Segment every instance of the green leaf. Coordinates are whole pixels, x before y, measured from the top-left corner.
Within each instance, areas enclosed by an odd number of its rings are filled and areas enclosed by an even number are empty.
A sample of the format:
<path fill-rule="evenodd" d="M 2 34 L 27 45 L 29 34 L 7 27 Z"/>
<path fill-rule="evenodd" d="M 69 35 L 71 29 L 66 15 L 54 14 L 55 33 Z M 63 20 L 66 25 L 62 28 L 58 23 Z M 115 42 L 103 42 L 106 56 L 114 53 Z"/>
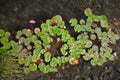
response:
<path fill-rule="evenodd" d="M 28 68 L 24 68 L 24 71 L 26 74 L 30 73 L 30 69 Z"/>
<path fill-rule="evenodd" d="M 35 48 L 41 48 L 41 41 L 40 40 L 36 40 L 35 42 L 34 40 Z"/>
<path fill-rule="evenodd" d="M 40 53 L 43 54 L 46 52 L 45 49 L 41 49 Z"/>
<path fill-rule="evenodd" d="M 11 34 L 9 32 L 5 32 L 5 37 L 9 37 Z"/>
<path fill-rule="evenodd" d="M 48 25 L 44 23 L 42 23 L 41 26 L 42 32 L 47 32 L 48 30 Z"/>
<path fill-rule="evenodd" d="M 92 66 L 96 66 L 97 62 L 98 61 L 95 61 L 94 59 L 90 61 L 90 62 Z"/>
<path fill-rule="evenodd" d="M 85 46 L 87 48 L 91 47 L 92 45 L 92 41 L 91 40 L 87 40 Z"/>
<path fill-rule="evenodd" d="M 56 34 L 57 34 L 58 30 L 58 27 L 57 26 L 53 26 L 52 29 L 53 33 Z"/>
<path fill-rule="evenodd" d="M 54 67 L 57 66 L 57 59 L 54 57 L 53 56 L 51 63 L 50 61 L 50 65 Z"/>
<path fill-rule="evenodd" d="M 83 57 L 84 60 L 90 60 L 91 59 L 89 54 L 87 53 L 85 53 L 85 55 Z"/>
<path fill-rule="evenodd" d="M 29 67 L 30 71 L 36 71 L 37 69 L 37 65 L 35 64 L 30 64 Z"/>
<path fill-rule="evenodd" d="M 66 60 L 64 56 L 62 56 L 61 59 L 61 63 L 66 63 Z"/>
<path fill-rule="evenodd" d="M 4 36 L 5 32 L 3 29 L 0 29 L 0 37 Z"/>
<path fill-rule="evenodd" d="M 61 23 L 60 21 L 57 25 L 58 27 L 63 28 L 64 28 L 65 22 L 63 20 Z"/>
<path fill-rule="evenodd" d="M 44 35 L 40 36 L 43 42 L 43 46 L 46 46 L 50 44 L 53 40 L 49 35 L 50 34 L 42 34 Z"/>
<path fill-rule="evenodd" d="M 99 51 L 99 47 L 97 45 L 93 45 L 92 47 L 95 52 L 98 52 Z"/>
<path fill-rule="evenodd" d="M 34 49 L 33 54 L 41 54 L 41 49 Z"/>
<path fill-rule="evenodd" d="M 22 29 L 22 34 L 26 34 L 27 29 Z M 21 32 L 18 32 L 18 36 L 20 34 L 21 36 Z"/>
<path fill-rule="evenodd" d="M 45 66 L 43 71 L 44 73 L 48 73 L 50 70 L 48 66 Z"/>
<path fill-rule="evenodd" d="M 53 67 L 52 68 L 51 67 L 49 71 L 52 72 L 57 72 L 58 71 L 57 68 Z"/>
<path fill-rule="evenodd" d="M 6 43 L 2 46 L 6 49 L 10 49 L 11 46 L 10 43 Z"/>
<path fill-rule="evenodd" d="M 26 60 L 25 62 L 25 66 L 29 66 L 30 64 L 31 61 L 32 63 L 32 57 L 33 56 L 29 55 Z"/>
<path fill-rule="evenodd" d="M 44 68 L 47 66 L 43 63 L 42 63 L 38 65 L 39 70 L 44 71 Z"/>
<path fill-rule="evenodd" d="M 67 42 L 67 40 L 68 40 L 72 37 L 68 34 L 70 33 L 66 30 L 63 30 L 62 34 L 62 38 L 61 36 L 63 42 Z"/>
<path fill-rule="evenodd" d="M 55 33 L 59 36 L 62 35 L 62 31 L 65 29 L 58 28 L 57 31 L 57 33 Z"/>
<path fill-rule="evenodd" d="M 83 55 L 83 53 L 84 55 L 86 51 L 84 50 L 86 49 L 79 49 L 79 53 Z"/>
<path fill-rule="evenodd" d="M 77 24 L 78 22 L 76 18 L 71 18 L 69 22 L 71 25 L 72 26 L 78 25 Z"/>
<path fill-rule="evenodd" d="M 19 45 L 15 45 L 17 44 L 13 45 L 12 46 L 12 51 L 15 52 L 15 53 L 20 51 L 22 47 Z"/>
<path fill-rule="evenodd" d="M 71 49 L 73 50 L 70 50 L 70 56 L 77 59 L 80 58 L 80 53 L 75 50 Z"/>
<path fill-rule="evenodd" d="M 61 65 L 62 61 L 61 57 L 59 55 L 56 60 L 57 62 L 56 63 L 60 65 Z"/>
<path fill-rule="evenodd" d="M 72 45 L 73 42 L 74 44 L 75 39 L 71 37 L 67 42 L 68 45 Z"/>
<path fill-rule="evenodd" d="M 104 56 L 108 58 L 112 55 L 109 53 L 104 53 Z"/>
<path fill-rule="evenodd" d="M 91 40 L 95 40 L 97 38 L 95 34 L 90 34 L 90 38 Z"/>
<path fill-rule="evenodd" d="M 50 20 L 46 20 L 46 24 L 48 25 L 52 25 L 51 24 Z"/>
<path fill-rule="evenodd" d="M 62 17 L 59 15 L 57 15 L 52 18 L 54 19 L 56 23 L 62 22 Z"/>
<path fill-rule="evenodd" d="M 7 42 L 9 41 L 7 37 L 2 37 L 1 39 L 0 37 L 0 42 L 3 44 L 9 43 Z"/>
<path fill-rule="evenodd" d="M 112 27 L 113 26 L 109 25 L 105 27 L 108 29 L 112 29 Z"/>
<path fill-rule="evenodd" d="M 25 62 L 25 58 L 24 60 L 23 56 L 19 56 L 18 61 L 19 64 L 24 64 Z"/>
<path fill-rule="evenodd" d="M 88 51 L 89 54 L 93 54 L 94 52 L 94 48 L 90 48 Z"/>
<path fill-rule="evenodd" d="M 35 42 L 37 40 L 37 36 L 35 35 L 33 35 L 30 37 L 32 42 Z"/>
<path fill-rule="evenodd" d="M 88 23 L 91 27 L 91 25 L 93 21 L 94 20 L 90 17 L 88 17 L 87 20 L 87 25 Z"/>
<path fill-rule="evenodd" d="M 92 14 L 92 10 L 90 8 L 86 8 L 84 12 L 84 13 L 86 16 L 90 16 Z"/>
<path fill-rule="evenodd" d="M 112 49 L 109 47 L 107 47 L 105 51 L 107 53 L 112 53 Z"/>
<path fill-rule="evenodd" d="M 21 36 L 23 34 L 22 31 L 18 30 L 20 31 L 17 31 L 17 36 Z"/>
<path fill-rule="evenodd" d="M 19 40 L 20 43 L 24 43 L 25 39 L 24 37 L 20 37 Z"/>
<path fill-rule="evenodd" d="M 60 48 L 60 52 L 61 51 L 63 55 L 66 55 L 66 50 L 68 49 L 68 45 L 66 44 L 65 44 Z"/>
<path fill-rule="evenodd" d="M 39 49 L 34 49 L 32 59 L 33 62 L 35 62 L 40 58 L 41 54 L 41 50 Z"/>
<path fill-rule="evenodd" d="M 115 58 L 113 55 L 110 55 L 109 60 L 113 61 Z"/>
<path fill-rule="evenodd" d="M 101 33 L 101 28 L 97 27 L 96 26 L 95 31 L 97 34 Z"/>
<path fill-rule="evenodd" d="M 45 60 L 45 62 L 50 62 L 51 58 L 51 53 L 47 52 L 44 54 Z"/>
<path fill-rule="evenodd" d="M 115 36 L 114 32 L 109 29 L 108 33 L 107 31 L 107 35 L 109 38 L 113 38 L 114 34 Z"/>
<path fill-rule="evenodd" d="M 31 37 L 32 36 L 32 32 L 30 31 L 26 31 L 25 35 L 28 37 Z"/>
<path fill-rule="evenodd" d="M 80 24 L 85 24 L 85 20 L 83 19 L 81 19 L 80 22 Z"/>
<path fill-rule="evenodd" d="M 100 60 L 96 63 L 100 66 L 102 66 L 104 62 L 102 61 L 104 60 Z"/>
<path fill-rule="evenodd" d="M 31 38 L 25 38 L 24 41 L 25 44 L 29 45 L 31 41 Z"/>
<path fill-rule="evenodd" d="M 107 19 L 106 15 L 101 15 L 100 18 L 102 20 L 107 20 Z"/>
<path fill-rule="evenodd" d="M 32 62 L 37 62 L 38 59 L 37 54 L 34 54 L 32 57 Z"/>
<path fill-rule="evenodd" d="M 100 22 L 101 27 L 106 28 L 107 28 L 108 24 L 109 23 L 105 20 L 101 20 L 101 24 Z"/>
<path fill-rule="evenodd" d="M 0 47 L 0 53 L 4 53 L 7 52 L 7 49 L 3 48 L 5 47 Z"/>
<path fill-rule="evenodd" d="M 82 26 L 81 26 L 78 24 L 76 24 L 74 28 L 75 32 L 81 32 L 82 30 Z"/>

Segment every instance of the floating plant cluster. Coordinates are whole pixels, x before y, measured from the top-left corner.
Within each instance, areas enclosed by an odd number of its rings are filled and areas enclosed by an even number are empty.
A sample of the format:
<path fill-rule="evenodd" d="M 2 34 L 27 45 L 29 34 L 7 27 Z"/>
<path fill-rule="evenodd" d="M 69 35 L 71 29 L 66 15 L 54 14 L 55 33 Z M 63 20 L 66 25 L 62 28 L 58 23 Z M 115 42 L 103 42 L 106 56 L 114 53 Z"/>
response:
<path fill-rule="evenodd" d="M 82 19 L 79 21 L 75 18 L 70 19 L 69 24 L 70 22 L 71 27 L 73 27 L 74 32 L 78 33 L 77 37 L 72 37 L 69 32 L 66 28 L 65 23 L 60 15 L 57 15 L 50 19 L 46 20 L 46 22 L 41 24 L 39 28 L 35 28 L 34 30 L 29 29 L 25 29 L 17 31 L 16 37 L 16 41 L 10 40 L 12 41 L 8 41 L 8 36 L 10 36 L 10 33 L 6 32 L 4 32 L 1 28 L 0 33 L 0 42 L 2 45 L 0 48 L 0 53 L 11 50 L 9 51 L 18 53 L 18 62 L 24 69 L 25 73 L 29 73 L 31 71 L 35 71 L 39 69 L 41 71 L 45 73 L 52 72 L 58 72 L 57 67 L 63 65 L 61 64 L 69 63 L 72 65 L 78 64 L 79 62 L 78 58 L 79 59 L 82 58 L 85 60 L 89 60 L 92 66 L 98 65 L 100 66 L 106 62 L 108 60 L 114 60 L 113 50 L 110 48 L 110 44 L 115 44 L 116 40 L 120 39 L 119 38 L 119 36 L 112 31 L 112 26 L 109 25 L 107 21 L 107 17 L 104 15 L 95 15 L 90 8 L 86 8 L 84 12 L 87 17 L 87 19 L 86 20 Z"/>

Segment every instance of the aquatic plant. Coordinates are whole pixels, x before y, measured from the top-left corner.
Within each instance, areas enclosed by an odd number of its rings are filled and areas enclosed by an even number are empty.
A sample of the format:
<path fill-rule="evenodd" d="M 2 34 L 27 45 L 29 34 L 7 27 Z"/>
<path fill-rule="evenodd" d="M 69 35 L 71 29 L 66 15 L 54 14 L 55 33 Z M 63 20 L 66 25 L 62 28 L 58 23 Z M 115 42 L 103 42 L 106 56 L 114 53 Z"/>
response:
<path fill-rule="evenodd" d="M 71 26 L 74 27 L 74 31 L 80 33 L 77 38 L 79 39 L 75 41 L 77 41 L 80 42 L 78 41 L 82 39 L 82 38 L 80 39 L 81 35 L 83 35 L 84 32 L 86 32 L 89 36 L 88 40 L 86 37 L 87 40 L 83 40 L 85 41 L 85 43 L 83 48 L 87 50 L 86 51 L 83 55 L 83 59 L 88 60 L 90 60 L 91 65 L 95 66 L 96 65 L 101 65 L 109 59 L 110 60 L 114 60 L 114 56 L 112 54 L 113 51 L 112 50 L 109 46 L 111 45 L 109 44 L 114 44 L 116 41 L 117 40 L 119 39 L 119 36 L 112 31 L 112 26 L 109 25 L 107 19 L 108 18 L 104 15 L 97 15 L 93 14 L 92 10 L 89 8 L 87 8 L 84 12 L 87 17 L 86 23 L 85 21 L 84 23 L 85 25 L 83 26 L 85 26 L 83 30 L 82 28 L 83 24 L 81 24 L 83 22 L 80 22 L 80 24 L 78 23 L 77 22 L 77 20 L 75 18 L 71 19 L 69 23 L 71 23 Z M 92 42 L 93 43 L 95 44 L 93 46 Z M 96 23 L 100 23 L 100 25 L 98 24 Z M 114 37 L 116 34 L 116 38 Z M 83 36 L 83 38 L 85 37 L 87 36 Z M 94 43 L 95 40 L 96 43 Z M 76 24 L 74 24 L 75 22 Z M 97 46 L 94 46 L 95 45 Z"/>
<path fill-rule="evenodd" d="M 10 41 L 10 44 L 5 44 L 9 42 L 7 36 L 10 36 L 7 32 L 5 38 L 3 35 L 5 34 L 4 30 L 0 30 L 0 34 L 1 40 L 0 38 L 1 43 L 5 46 L 6 50 L 7 51 L 11 50 L 10 51 L 18 54 L 18 57 L 17 55 L 19 65 L 22 65 L 23 68 L 25 73 L 30 73 L 28 72 L 39 70 L 45 73 L 52 72 L 56 72 L 59 70 L 56 68 L 66 63 L 70 63 L 72 65 L 78 64 L 79 63 L 79 59 L 83 58 L 85 60 L 90 61 L 91 65 L 94 66 L 98 65 L 100 66 L 102 65 L 109 60 L 114 60 L 113 51 L 111 47 L 110 48 L 110 44 L 114 44 L 119 38 L 119 36 L 112 31 L 112 26 L 109 25 L 107 19 L 108 18 L 104 15 L 95 15 L 90 8 L 86 8 L 88 9 L 85 9 L 84 13 L 87 17 L 87 19 L 80 19 L 79 22 L 76 18 L 72 18 L 69 20 L 70 26 L 71 27 L 73 27 L 74 32 L 78 33 L 77 34 L 76 37 L 72 36 L 71 35 L 67 29 L 65 25 L 65 23 L 60 15 L 57 15 L 53 17 L 50 19 L 48 19 L 38 27 L 33 30 L 34 29 L 27 29 L 19 30 L 16 34 L 16 42 L 14 41 Z M 10 45 L 8 46 L 5 45 Z"/>
<path fill-rule="evenodd" d="M 1 61 L 0 66 L 0 79 L 3 80 L 9 80 L 15 78 L 13 77 L 18 77 L 18 78 L 22 77 L 21 70 L 19 70 L 19 66 L 20 65 L 16 64 L 17 60 L 16 58 L 18 57 L 17 50 L 18 52 L 19 46 L 18 48 L 17 43 L 11 40 L 10 41 L 10 36 L 11 34 L 10 33 L 5 31 L 2 29 L 0 29 L 0 63 Z M 17 75 L 14 75 L 15 74 Z"/>
<path fill-rule="evenodd" d="M 7 52 L 10 48 L 11 46 L 9 40 L 10 33 L 8 32 L 6 32 L 2 29 L 0 29 L 0 45 L 1 43 L 0 48 L 0 54 L 3 53 Z"/>

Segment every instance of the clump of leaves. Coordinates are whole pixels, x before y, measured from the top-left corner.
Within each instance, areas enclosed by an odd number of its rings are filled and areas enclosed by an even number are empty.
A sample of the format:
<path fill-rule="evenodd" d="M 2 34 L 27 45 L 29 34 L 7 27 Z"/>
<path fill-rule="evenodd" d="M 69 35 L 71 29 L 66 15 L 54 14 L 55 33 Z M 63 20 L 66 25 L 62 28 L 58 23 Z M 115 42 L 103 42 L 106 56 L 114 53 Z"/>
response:
<path fill-rule="evenodd" d="M 90 61 L 91 65 L 95 66 L 96 65 L 101 65 L 109 59 L 110 60 L 114 60 L 114 57 L 112 53 L 113 52 L 111 48 L 110 47 L 109 48 L 110 44 L 114 44 L 119 38 L 119 36 L 112 31 L 112 26 L 108 24 L 107 17 L 104 15 L 95 15 L 90 8 L 86 8 L 84 12 L 87 17 L 87 20 L 86 21 L 82 20 L 80 20 L 80 25 L 77 20 L 78 19 L 73 18 L 68 22 L 70 23 L 73 28 L 74 26 L 74 31 L 80 33 L 77 38 L 79 40 L 76 42 L 80 42 L 82 39 L 86 39 L 82 42 L 85 43 L 83 48 L 87 49 L 86 50 L 86 52 L 82 55 L 84 55 L 83 58 L 85 60 L 92 60 Z M 87 31 L 88 38 L 84 38 L 87 36 L 84 35 L 81 39 L 81 34 L 82 36 L 84 32 L 86 33 Z M 100 25 L 98 24 L 96 23 L 100 23 Z M 93 44 L 94 42 L 95 46 Z M 95 26 L 92 25 L 94 24 Z M 83 27 L 84 24 L 84 29 Z M 116 39 L 115 37 L 116 35 Z"/>
<path fill-rule="evenodd" d="M 15 78 L 13 77 L 19 77 L 19 78 L 23 76 L 19 73 L 21 73 L 21 70 L 17 69 L 19 68 L 18 64 L 14 63 L 18 61 L 16 59 L 17 55 L 16 52 L 13 51 L 16 50 L 12 47 L 15 46 L 13 43 L 17 43 L 13 41 L 9 39 L 9 38 L 11 34 L 8 32 L 3 31 L 5 30 L 0 29 L 0 63 L 1 61 L 0 68 L 0 79 L 4 80 L 13 79 Z M 15 51 L 18 51 L 18 47 L 17 50 Z M 17 44 L 16 45 L 17 47 Z M 14 75 L 15 74 L 17 75 Z"/>
<path fill-rule="evenodd" d="M 108 24 L 107 17 L 104 15 L 95 15 L 90 8 L 86 8 L 84 12 L 85 16 L 87 16 L 87 19 L 80 19 L 79 21 L 75 18 L 71 18 L 69 21 L 71 27 L 73 27 L 75 33 L 76 32 L 77 33 L 76 37 L 72 37 L 69 32 L 66 28 L 65 23 L 60 15 L 57 15 L 51 18 L 52 19 L 47 19 L 46 22 L 42 23 L 40 26 L 40 28 L 37 28 L 37 33 L 36 30 L 28 29 L 19 30 L 16 35 L 17 42 L 13 41 L 9 41 L 8 36 L 10 36 L 10 34 L 9 33 L 4 31 L 5 30 L 0 30 L 0 41 L 3 46 L 2 47 L 0 47 L 2 53 L 9 50 L 10 48 L 10 52 L 17 53 L 18 53 L 18 63 L 23 66 L 25 74 L 26 73 L 28 73 L 32 71 L 36 71 L 38 69 L 43 72 L 45 73 L 52 72 L 58 72 L 57 67 L 68 62 L 73 65 L 78 64 L 79 60 L 82 56 L 84 60 L 86 60 L 90 61 L 91 65 L 94 66 L 98 65 L 100 66 L 106 62 L 108 60 L 114 60 L 113 51 L 111 47 L 110 48 L 110 44 L 114 44 L 119 38 L 119 35 L 115 34 L 112 30 L 112 29 L 111 25 Z M 2 48 L 3 47 L 4 47 L 4 49 Z"/>
<path fill-rule="evenodd" d="M 75 38 L 70 36 L 68 29 L 67 31 L 65 27 L 64 29 L 65 23 L 60 15 L 57 15 L 50 19 L 46 20 L 46 22 L 41 24 L 40 28 L 41 28 L 39 32 L 37 33 L 34 32 L 28 36 L 25 34 L 25 35 L 27 38 L 24 39 L 30 38 L 31 39 L 29 42 L 29 40 L 26 42 L 32 43 L 34 47 L 29 51 L 33 52 L 27 55 L 29 56 L 25 57 L 24 56 L 18 60 L 20 61 L 19 63 L 25 66 L 24 72 L 29 73 L 30 71 L 34 71 L 38 69 L 44 72 L 45 73 L 58 71 L 57 68 L 57 66 L 59 66 L 68 62 L 73 65 L 79 63 L 78 60 L 82 54 L 84 60 L 89 60 L 92 66 L 98 65 L 100 66 L 108 60 L 114 60 L 114 56 L 110 53 L 112 53 L 112 49 L 109 47 L 109 44 L 115 43 L 115 41 L 119 39 L 119 36 L 112 31 L 111 29 L 112 27 L 108 24 L 107 19 L 108 18 L 104 15 L 95 15 L 90 8 L 87 8 L 84 12 L 87 17 L 87 19 L 86 20 L 82 19 L 79 21 L 75 18 L 70 19 L 69 23 L 74 29 L 74 31 L 78 33 L 77 37 Z M 54 54 L 49 51 L 52 47 L 53 49 L 52 44 L 53 44 L 55 40 L 53 37 L 57 37 L 56 39 L 56 43 L 62 42 L 61 46 L 56 50 L 58 50 L 60 54 L 56 56 L 54 56 Z M 24 29 L 24 33 L 27 33 L 26 32 Z M 37 63 L 38 65 L 38 66 L 36 65 Z M 96 24 L 99 23 L 101 24 Z M 114 35 L 114 39 L 113 37 Z"/>
<path fill-rule="evenodd" d="M 0 45 L 1 43 L 0 48 L 0 53 L 4 53 L 8 51 L 6 50 L 9 50 L 11 47 L 9 40 L 10 34 L 9 32 L 6 32 L 2 29 L 0 29 Z"/>

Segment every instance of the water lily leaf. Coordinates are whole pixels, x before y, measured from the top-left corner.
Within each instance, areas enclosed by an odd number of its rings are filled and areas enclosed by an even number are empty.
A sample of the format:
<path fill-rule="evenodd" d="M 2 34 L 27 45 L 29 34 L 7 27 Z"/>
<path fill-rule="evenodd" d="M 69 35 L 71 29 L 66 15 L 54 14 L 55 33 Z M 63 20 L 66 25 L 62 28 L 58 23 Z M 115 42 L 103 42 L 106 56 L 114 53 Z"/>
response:
<path fill-rule="evenodd" d="M 92 45 L 92 41 L 91 40 L 87 40 L 85 46 L 87 48 L 91 47 Z"/>
<path fill-rule="evenodd" d="M 83 57 L 84 60 L 90 60 L 91 58 L 89 54 L 87 53 L 85 53 L 85 55 Z"/>
<path fill-rule="evenodd" d="M 38 39 L 36 35 L 33 35 L 30 37 L 32 42 L 34 42 Z M 38 32 L 38 34 L 39 34 L 39 33 Z"/>
<path fill-rule="evenodd" d="M 9 41 L 7 37 L 2 37 L 1 39 L 0 37 L 0 42 L 3 44 L 9 43 L 7 42 Z"/>
<path fill-rule="evenodd" d="M 65 22 L 63 21 L 60 22 L 56 25 L 61 28 L 64 28 Z"/>
<path fill-rule="evenodd" d="M 10 32 L 5 32 L 5 37 L 9 37 L 11 35 Z"/>
<path fill-rule="evenodd" d="M 5 47 L 0 47 L 0 53 L 4 53 L 7 52 L 7 49 L 3 48 Z"/>
<path fill-rule="evenodd" d="M 11 46 L 10 43 L 6 43 L 2 46 L 6 49 L 10 49 Z"/>
<path fill-rule="evenodd" d="M 23 34 L 22 31 L 18 30 L 20 31 L 17 31 L 17 36 L 21 36 Z"/>
<path fill-rule="evenodd" d="M 25 58 L 24 60 L 23 56 L 20 56 L 18 59 L 18 63 L 20 64 L 24 64 L 25 62 Z"/>
<path fill-rule="evenodd" d="M 44 71 L 44 68 L 47 66 L 43 63 L 42 63 L 38 65 L 39 70 Z"/>
<path fill-rule="evenodd" d="M 84 13 L 86 16 L 90 16 L 92 14 L 92 10 L 90 8 L 86 8 L 84 11 Z"/>
<path fill-rule="evenodd" d="M 32 63 L 32 55 L 29 55 L 26 60 L 25 62 L 25 66 L 29 66 L 30 64 L 31 61 Z"/>
<path fill-rule="evenodd" d="M 24 71 L 26 74 L 30 73 L 30 69 L 28 68 L 24 68 Z"/>
<path fill-rule="evenodd" d="M 4 36 L 5 32 L 3 29 L 0 29 L 0 37 Z"/>
<path fill-rule="evenodd" d="M 28 37 L 31 37 L 32 36 L 32 32 L 30 31 L 26 31 L 25 35 Z"/>
<path fill-rule="evenodd" d="M 78 22 L 76 18 L 72 18 L 71 20 L 70 18 L 69 24 L 70 22 L 71 26 L 75 26 Z"/>
<path fill-rule="evenodd" d="M 101 21 L 100 25 L 105 28 L 109 27 L 108 26 L 108 22 L 105 20 L 101 20 Z"/>
<path fill-rule="evenodd" d="M 96 63 L 100 66 L 102 66 L 104 62 L 102 61 L 104 60 L 100 60 Z"/>
<path fill-rule="evenodd" d="M 112 54 L 109 58 L 109 60 L 113 61 L 115 58 Z"/>
<path fill-rule="evenodd" d="M 100 18 L 102 20 L 107 20 L 107 16 L 105 15 L 101 15 Z"/>
<path fill-rule="evenodd" d="M 51 58 L 51 53 L 47 52 L 44 54 L 45 60 L 45 62 L 50 62 Z"/>
<path fill-rule="evenodd" d="M 57 59 L 54 57 L 53 56 L 51 63 L 50 61 L 50 65 L 54 67 L 57 66 Z"/>
<path fill-rule="evenodd" d="M 30 71 L 36 71 L 37 69 L 37 65 L 35 64 L 30 64 L 29 67 Z"/>
<path fill-rule="evenodd" d="M 98 61 L 95 61 L 94 59 L 90 61 L 90 62 L 92 66 L 96 66 L 97 62 Z"/>
<path fill-rule="evenodd" d="M 83 19 L 81 19 L 80 22 L 80 24 L 85 24 L 85 20 Z"/>

